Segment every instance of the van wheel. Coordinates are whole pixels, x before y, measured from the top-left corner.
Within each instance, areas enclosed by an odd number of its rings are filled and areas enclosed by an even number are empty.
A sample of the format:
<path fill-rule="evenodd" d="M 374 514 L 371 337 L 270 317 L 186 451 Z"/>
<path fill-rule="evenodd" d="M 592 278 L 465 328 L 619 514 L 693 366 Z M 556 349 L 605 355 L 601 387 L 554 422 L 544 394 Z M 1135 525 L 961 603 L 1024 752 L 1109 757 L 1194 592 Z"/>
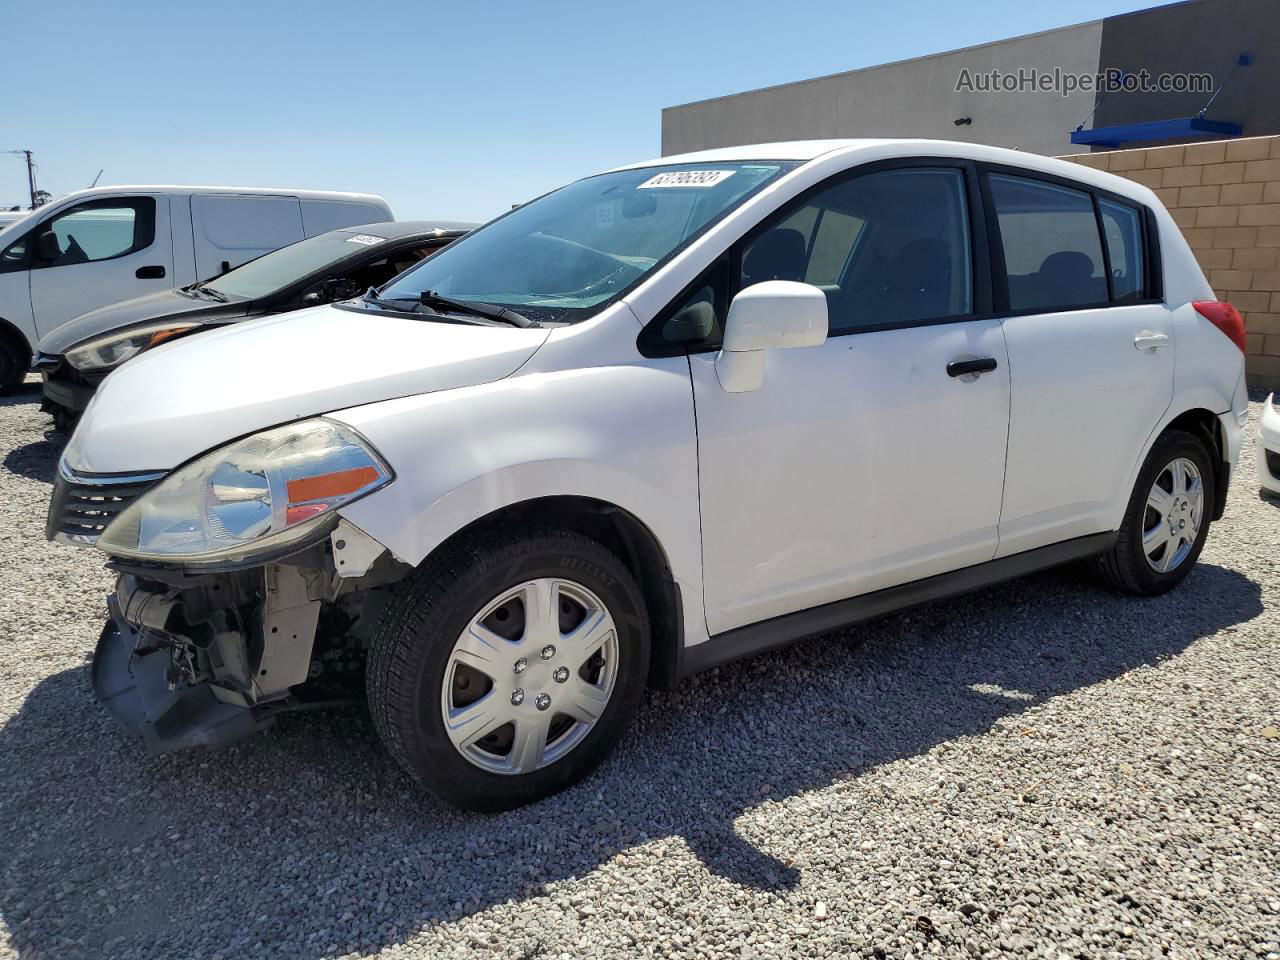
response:
<path fill-rule="evenodd" d="M 647 676 L 650 642 L 648 617 L 639 587 L 620 560 L 596 542 L 567 531 L 547 530 L 524 534 L 476 536 L 444 549 L 395 587 L 374 631 L 367 666 L 368 702 L 376 726 L 390 753 L 418 782 L 456 805 L 481 812 L 509 809 L 552 794 L 582 779 L 599 763 L 633 720 Z"/>
<path fill-rule="evenodd" d="M 0 394 L 10 393 L 23 382 L 30 365 L 30 354 L 23 344 L 18 343 L 14 336 L 0 335 Z"/>
<path fill-rule="evenodd" d="M 1211 508 L 1215 496 L 1213 464 L 1209 450 L 1199 437 L 1181 430 L 1169 430 L 1159 438 L 1141 469 L 1113 549 L 1093 563 L 1104 581 L 1115 588 L 1139 595 L 1157 595 L 1172 589 L 1185 578 L 1198 559 L 1208 534 Z"/>

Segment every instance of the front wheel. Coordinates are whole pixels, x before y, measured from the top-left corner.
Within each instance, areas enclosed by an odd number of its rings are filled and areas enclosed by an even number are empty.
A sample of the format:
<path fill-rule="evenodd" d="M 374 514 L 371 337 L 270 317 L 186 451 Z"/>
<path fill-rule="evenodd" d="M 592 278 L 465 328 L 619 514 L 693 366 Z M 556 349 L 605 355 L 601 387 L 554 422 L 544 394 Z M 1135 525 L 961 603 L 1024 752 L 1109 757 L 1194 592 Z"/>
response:
<path fill-rule="evenodd" d="M 648 670 L 649 624 L 640 589 L 623 564 L 604 547 L 575 533 L 551 530 L 517 536 L 485 535 L 446 548 L 397 586 L 371 641 L 367 678 L 370 709 L 379 733 L 394 757 L 423 785 L 463 808 L 486 811 L 507 809 L 547 796 L 584 778 L 601 760 L 630 723 L 637 708 Z"/>
<path fill-rule="evenodd" d="M 1142 595 L 1157 595 L 1172 589 L 1184 579 L 1198 559 L 1209 531 L 1211 506 L 1215 501 L 1213 462 L 1205 442 L 1196 435 L 1172 429 L 1159 437 L 1141 469 L 1113 549 L 1095 561 L 1095 568 L 1107 583 L 1126 592 Z"/>

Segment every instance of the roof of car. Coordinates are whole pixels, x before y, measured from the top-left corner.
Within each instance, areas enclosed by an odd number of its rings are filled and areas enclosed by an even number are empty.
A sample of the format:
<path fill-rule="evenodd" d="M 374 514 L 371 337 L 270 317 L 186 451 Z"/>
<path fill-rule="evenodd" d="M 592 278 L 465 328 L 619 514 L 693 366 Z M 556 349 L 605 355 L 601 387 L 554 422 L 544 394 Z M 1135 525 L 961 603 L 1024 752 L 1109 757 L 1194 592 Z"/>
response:
<path fill-rule="evenodd" d="M 457 237 L 476 228 L 479 224 L 464 222 L 434 221 L 388 221 L 349 226 L 338 228 L 334 232 L 346 232 L 354 234 L 367 234 L 390 240 L 412 237 L 417 235 L 447 237 Z"/>

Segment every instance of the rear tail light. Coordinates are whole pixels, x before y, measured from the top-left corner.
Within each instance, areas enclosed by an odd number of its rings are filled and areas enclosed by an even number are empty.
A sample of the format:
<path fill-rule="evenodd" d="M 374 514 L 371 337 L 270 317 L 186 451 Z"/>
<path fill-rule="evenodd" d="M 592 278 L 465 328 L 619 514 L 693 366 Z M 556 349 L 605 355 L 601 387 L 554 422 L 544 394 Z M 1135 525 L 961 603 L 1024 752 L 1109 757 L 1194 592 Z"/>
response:
<path fill-rule="evenodd" d="M 1246 351 L 1246 339 L 1244 319 L 1236 308 L 1229 303 L 1217 301 L 1201 301 L 1192 303 L 1196 311 L 1210 321 L 1229 338 L 1244 354 Z"/>

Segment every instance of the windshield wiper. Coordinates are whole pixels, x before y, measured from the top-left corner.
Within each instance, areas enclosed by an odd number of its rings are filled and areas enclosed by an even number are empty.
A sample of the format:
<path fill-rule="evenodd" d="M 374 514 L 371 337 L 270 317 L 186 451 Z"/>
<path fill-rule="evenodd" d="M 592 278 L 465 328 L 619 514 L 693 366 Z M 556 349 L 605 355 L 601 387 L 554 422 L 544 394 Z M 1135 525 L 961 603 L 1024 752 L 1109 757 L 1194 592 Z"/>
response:
<path fill-rule="evenodd" d="M 190 296 L 207 298 L 224 303 L 229 302 L 229 298 L 226 295 L 207 286 L 206 286 L 207 281 L 196 283 L 182 289 L 183 292 Z"/>
<path fill-rule="evenodd" d="M 433 308 L 443 308 L 476 316 L 497 320 L 519 328 L 541 327 L 540 323 L 510 309 L 473 301 L 457 300 L 429 291 L 423 291 L 418 298 L 419 304 Z"/>
<path fill-rule="evenodd" d="M 384 299 L 379 297 L 376 292 L 376 288 L 371 285 L 361 297 L 362 302 L 370 305 L 403 313 L 415 313 L 417 302 L 414 298 L 404 298 Z"/>

